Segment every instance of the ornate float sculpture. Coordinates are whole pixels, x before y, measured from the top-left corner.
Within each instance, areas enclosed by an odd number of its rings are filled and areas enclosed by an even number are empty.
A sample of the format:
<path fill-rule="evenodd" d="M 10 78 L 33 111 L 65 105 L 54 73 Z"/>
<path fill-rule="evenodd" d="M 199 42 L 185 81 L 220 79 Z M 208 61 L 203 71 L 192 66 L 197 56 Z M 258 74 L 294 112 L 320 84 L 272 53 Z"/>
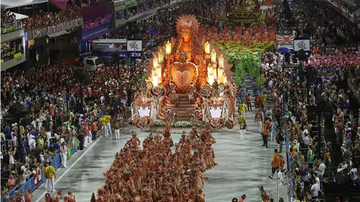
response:
<path fill-rule="evenodd" d="M 209 125 L 212 129 L 219 129 L 225 126 L 231 128 L 236 124 L 233 119 L 235 110 L 236 91 L 236 84 L 228 80 L 225 72 L 224 57 L 211 48 L 211 44 L 205 41 L 204 37 L 198 35 L 199 28 L 199 24 L 196 18 L 191 15 L 183 15 L 177 20 L 176 27 L 178 36 L 165 43 L 164 47 L 159 47 L 152 62 L 151 74 L 148 78 L 147 82 L 143 82 L 140 89 L 135 94 L 134 101 L 131 106 L 132 112 L 131 120 L 137 127 L 142 128 L 153 125 L 155 121 L 161 120 L 172 123 L 181 122 L 204 122 Z"/>
<path fill-rule="evenodd" d="M 273 23 L 273 17 L 271 13 L 271 8 L 264 10 L 260 9 L 262 3 L 257 0 L 227 0 L 225 10 L 218 13 L 221 19 L 222 23 L 225 27 L 228 26 L 234 28 L 237 26 L 241 27 L 244 31 L 246 28 L 251 27 L 255 28 L 263 26 L 266 24 Z"/>

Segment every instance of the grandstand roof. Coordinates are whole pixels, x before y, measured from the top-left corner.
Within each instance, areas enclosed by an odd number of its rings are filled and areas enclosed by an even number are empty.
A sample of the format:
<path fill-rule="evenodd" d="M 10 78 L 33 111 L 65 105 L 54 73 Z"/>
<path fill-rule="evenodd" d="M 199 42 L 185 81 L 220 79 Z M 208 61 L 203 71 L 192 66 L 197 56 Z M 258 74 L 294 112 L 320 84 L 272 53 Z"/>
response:
<path fill-rule="evenodd" d="M 35 4 L 38 4 L 48 2 L 48 0 L 1 0 L 1 7 L 4 8 L 11 8 L 23 6 Z"/>

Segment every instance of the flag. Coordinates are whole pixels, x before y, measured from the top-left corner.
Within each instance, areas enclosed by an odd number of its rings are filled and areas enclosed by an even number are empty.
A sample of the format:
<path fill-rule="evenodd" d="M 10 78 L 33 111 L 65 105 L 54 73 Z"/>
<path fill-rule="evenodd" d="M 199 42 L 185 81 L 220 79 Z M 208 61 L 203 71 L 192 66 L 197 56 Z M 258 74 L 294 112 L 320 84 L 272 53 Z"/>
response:
<path fill-rule="evenodd" d="M 276 40 L 278 44 L 293 44 L 293 43 L 295 36 L 296 35 L 276 35 Z"/>
<path fill-rule="evenodd" d="M 40 183 L 42 179 L 41 175 L 41 171 L 40 167 L 36 167 L 38 168 L 34 171 L 32 173 L 34 181 L 34 185 L 36 185 Z"/>

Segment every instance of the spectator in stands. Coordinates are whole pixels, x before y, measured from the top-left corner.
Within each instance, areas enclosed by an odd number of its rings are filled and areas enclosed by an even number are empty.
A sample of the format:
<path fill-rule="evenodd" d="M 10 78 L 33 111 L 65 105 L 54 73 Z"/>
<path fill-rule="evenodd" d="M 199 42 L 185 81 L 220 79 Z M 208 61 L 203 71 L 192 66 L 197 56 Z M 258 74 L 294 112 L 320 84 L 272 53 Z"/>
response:
<path fill-rule="evenodd" d="M 102 17 L 99 17 L 91 20 L 87 20 L 89 21 L 84 22 L 83 29 L 84 30 L 90 29 L 97 26 L 105 23 L 108 22 L 106 18 Z"/>
<path fill-rule="evenodd" d="M 14 178 L 13 174 L 10 174 L 9 177 L 9 179 L 7 183 L 10 191 L 11 190 L 16 186 L 16 180 Z"/>
<path fill-rule="evenodd" d="M 302 181 L 304 182 L 308 182 L 309 170 L 309 165 L 308 165 L 306 160 L 304 159 L 303 165 L 301 169 L 302 177 Z"/>
<path fill-rule="evenodd" d="M 6 27 L 13 24 L 16 20 L 16 15 L 12 12 L 9 10 L 2 9 L 1 14 L 1 27 Z"/>
<path fill-rule="evenodd" d="M 309 137 L 307 133 L 305 133 L 304 136 L 305 136 L 303 140 L 303 143 L 305 147 L 308 147 L 310 142 L 310 141 Z"/>
<path fill-rule="evenodd" d="M 325 150 L 324 157 L 324 159 L 323 160 L 327 168 L 330 168 L 331 164 L 331 156 L 329 151 L 327 147 Z"/>
<path fill-rule="evenodd" d="M 82 6 L 81 2 L 79 1 L 81 0 L 75 0 L 74 5 L 78 7 L 79 8 L 83 7 Z"/>
<path fill-rule="evenodd" d="M 15 158 L 16 148 L 13 150 L 11 146 L 8 151 L 9 157 L 10 170 L 14 169 L 15 167 Z"/>
<path fill-rule="evenodd" d="M 318 159 L 319 165 L 317 169 L 319 178 L 321 180 L 323 180 L 326 167 L 326 166 L 322 160 L 320 159 Z"/>
<path fill-rule="evenodd" d="M 315 180 L 312 181 L 311 190 L 312 196 L 312 200 L 314 200 L 318 198 L 320 189 L 320 185 L 318 183 L 317 184 Z"/>
<path fill-rule="evenodd" d="M 354 186 L 356 186 L 356 183 L 360 188 L 360 179 L 358 173 L 358 169 L 354 167 L 353 168 L 350 164 L 349 168 L 350 172 L 348 174 L 353 182 Z"/>
<path fill-rule="evenodd" d="M 67 5 L 67 9 L 68 9 L 73 7 L 73 3 L 72 0 L 68 0 Z"/>

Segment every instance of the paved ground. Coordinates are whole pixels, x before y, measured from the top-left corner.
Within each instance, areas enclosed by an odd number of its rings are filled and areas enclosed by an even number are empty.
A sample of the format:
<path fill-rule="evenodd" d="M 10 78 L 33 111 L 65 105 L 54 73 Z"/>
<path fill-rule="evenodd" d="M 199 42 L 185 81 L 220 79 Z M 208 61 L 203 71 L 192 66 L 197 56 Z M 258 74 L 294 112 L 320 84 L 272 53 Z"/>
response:
<path fill-rule="evenodd" d="M 226 129 L 212 133 L 217 142 L 214 146 L 217 161 L 219 165 L 208 171 L 203 175 L 209 178 L 205 183 L 204 190 L 207 202 L 230 202 L 233 197 L 240 197 L 244 192 L 247 196 L 246 202 L 257 202 L 261 200 L 257 186 L 260 185 L 264 186 L 269 196 L 274 198 L 276 202 L 278 197 L 283 197 L 287 202 L 287 186 L 277 186 L 277 180 L 272 180 L 268 178 L 271 172 L 270 166 L 273 150 L 278 146 L 273 142 L 269 142 L 269 148 L 262 147 L 262 140 L 260 135 L 257 131 L 254 121 L 255 110 L 245 114 L 249 130 L 246 134 L 246 139 L 241 142 L 238 130 L 238 124 L 233 130 Z M 103 183 L 105 179 L 102 173 L 106 171 L 114 159 L 115 154 L 130 137 L 131 130 L 136 131 L 141 141 L 148 135 L 148 132 L 142 132 L 132 126 L 127 125 L 121 132 L 121 140 L 107 139 L 103 138 L 98 140 L 90 145 L 85 150 L 77 152 L 68 162 L 68 168 L 60 168 L 57 172 L 57 178 L 55 184 L 55 188 L 66 193 L 70 190 L 76 195 L 77 202 L 89 202 L 92 193 L 96 191 Z M 43 201 L 46 192 L 43 185 L 35 191 L 34 195 L 33 202 Z M 178 142 L 181 134 L 172 134 L 173 141 Z"/>

